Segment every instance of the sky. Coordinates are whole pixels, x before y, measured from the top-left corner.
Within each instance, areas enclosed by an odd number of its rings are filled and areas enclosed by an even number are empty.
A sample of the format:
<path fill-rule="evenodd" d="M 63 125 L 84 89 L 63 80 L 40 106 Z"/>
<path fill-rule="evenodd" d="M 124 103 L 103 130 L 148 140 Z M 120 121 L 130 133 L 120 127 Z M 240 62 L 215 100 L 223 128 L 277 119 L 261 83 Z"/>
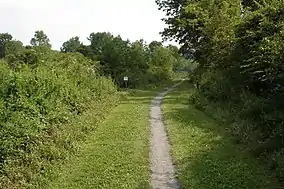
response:
<path fill-rule="evenodd" d="M 63 43 L 72 37 L 79 36 L 81 41 L 85 44 L 89 44 L 87 38 L 91 32 L 110 32 L 115 35 L 120 35 L 124 39 L 128 39 L 132 41 L 143 39 L 148 43 L 154 40 L 161 41 L 162 39 L 159 33 L 167 26 L 161 20 L 165 15 L 163 12 L 158 10 L 158 6 L 155 4 L 155 0 L 0 0 L 0 33 L 10 33 L 16 39 L 22 41 L 25 45 L 29 44 L 30 40 L 33 36 L 36 30 L 43 30 L 50 39 L 53 49 L 59 50 Z"/>

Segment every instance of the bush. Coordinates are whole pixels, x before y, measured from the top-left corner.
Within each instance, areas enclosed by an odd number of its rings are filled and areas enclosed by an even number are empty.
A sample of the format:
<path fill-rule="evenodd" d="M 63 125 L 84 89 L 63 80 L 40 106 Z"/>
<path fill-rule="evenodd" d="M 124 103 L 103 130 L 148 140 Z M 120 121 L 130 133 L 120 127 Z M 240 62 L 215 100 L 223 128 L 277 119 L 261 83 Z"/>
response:
<path fill-rule="evenodd" d="M 115 105 L 118 98 L 115 86 L 111 80 L 100 75 L 96 68 L 96 64 L 79 54 L 68 54 L 52 53 L 44 55 L 38 55 L 36 51 L 31 54 L 26 52 L 23 56 L 16 56 L 13 60 L 18 65 L 22 65 L 15 70 L 7 66 L 13 63 L 11 59 L 6 62 L 0 62 L 0 123 L 1 127 L 0 136 L 0 188 L 18 188 L 32 182 L 36 175 L 40 173 L 44 175 L 50 164 L 65 159 L 67 154 L 75 150 L 76 141 L 82 140 L 89 131 L 93 130 L 109 109 Z M 31 57 L 39 57 L 38 61 Z"/>

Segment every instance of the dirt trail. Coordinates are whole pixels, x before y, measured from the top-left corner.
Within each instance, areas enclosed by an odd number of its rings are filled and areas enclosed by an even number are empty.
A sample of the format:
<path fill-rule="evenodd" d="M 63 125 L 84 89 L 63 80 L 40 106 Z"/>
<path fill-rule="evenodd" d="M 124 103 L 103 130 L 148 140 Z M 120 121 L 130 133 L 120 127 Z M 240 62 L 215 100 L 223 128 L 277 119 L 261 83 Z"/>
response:
<path fill-rule="evenodd" d="M 151 104 L 150 111 L 151 119 L 150 117 L 151 131 L 151 137 L 150 141 L 151 149 L 150 153 L 151 171 L 151 185 L 153 189 L 179 189 L 179 184 L 176 177 L 175 170 L 170 153 L 170 147 L 165 127 L 162 116 L 161 106 L 161 102 L 164 96 L 169 92 L 184 81 L 181 81 L 170 88 L 164 92 L 157 95 L 153 100 Z"/>

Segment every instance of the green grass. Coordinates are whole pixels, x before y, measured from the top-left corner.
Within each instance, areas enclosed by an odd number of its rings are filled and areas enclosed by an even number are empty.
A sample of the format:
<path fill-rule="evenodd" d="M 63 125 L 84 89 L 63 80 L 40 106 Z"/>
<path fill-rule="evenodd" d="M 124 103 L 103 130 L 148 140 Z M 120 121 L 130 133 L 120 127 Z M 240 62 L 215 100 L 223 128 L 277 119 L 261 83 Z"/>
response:
<path fill-rule="evenodd" d="M 132 95 L 125 97 L 122 103 L 114 109 L 106 119 L 87 140 L 80 148 L 81 149 L 76 157 L 71 159 L 63 166 L 59 172 L 60 176 L 55 180 L 49 188 L 60 189 L 76 189 L 80 188 L 89 189 L 99 188 L 138 189 L 149 188 L 149 163 L 148 159 L 149 153 L 149 148 L 148 144 L 149 138 L 149 107 L 150 99 L 156 94 L 155 90 L 131 90 Z"/>
<path fill-rule="evenodd" d="M 181 183 L 182 188 L 191 189 L 189 188 L 200 189 L 273 189 L 280 188 L 269 173 L 265 169 L 261 162 L 254 158 L 239 145 L 234 143 L 234 139 L 227 130 L 225 125 L 218 124 L 215 120 L 188 104 L 188 97 L 190 90 L 186 81 L 182 85 L 168 95 L 163 102 L 163 109 L 165 121 L 168 130 L 169 138 L 172 148 L 172 153 L 177 169 L 178 176 Z"/>

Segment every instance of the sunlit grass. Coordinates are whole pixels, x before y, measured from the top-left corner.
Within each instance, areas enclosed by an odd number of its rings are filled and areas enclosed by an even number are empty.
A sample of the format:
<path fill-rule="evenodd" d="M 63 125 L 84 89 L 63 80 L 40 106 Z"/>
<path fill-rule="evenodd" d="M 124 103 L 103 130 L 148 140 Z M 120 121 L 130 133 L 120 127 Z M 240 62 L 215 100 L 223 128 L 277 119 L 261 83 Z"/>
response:
<path fill-rule="evenodd" d="M 81 148 L 76 158 L 72 158 L 68 164 L 61 169 L 60 174 L 61 176 L 54 181 L 51 188 L 66 188 L 75 189 L 82 188 L 87 189 L 102 188 L 121 189 L 127 188 L 132 189 L 137 188 L 149 188 L 149 160 L 148 162 L 149 148 L 148 144 L 149 138 L 149 107 L 150 99 L 156 94 L 156 90 L 128 90 L 122 93 L 131 92 L 130 96 L 124 96 L 123 102 L 113 110 L 103 123 L 100 125 L 94 133 Z"/>

